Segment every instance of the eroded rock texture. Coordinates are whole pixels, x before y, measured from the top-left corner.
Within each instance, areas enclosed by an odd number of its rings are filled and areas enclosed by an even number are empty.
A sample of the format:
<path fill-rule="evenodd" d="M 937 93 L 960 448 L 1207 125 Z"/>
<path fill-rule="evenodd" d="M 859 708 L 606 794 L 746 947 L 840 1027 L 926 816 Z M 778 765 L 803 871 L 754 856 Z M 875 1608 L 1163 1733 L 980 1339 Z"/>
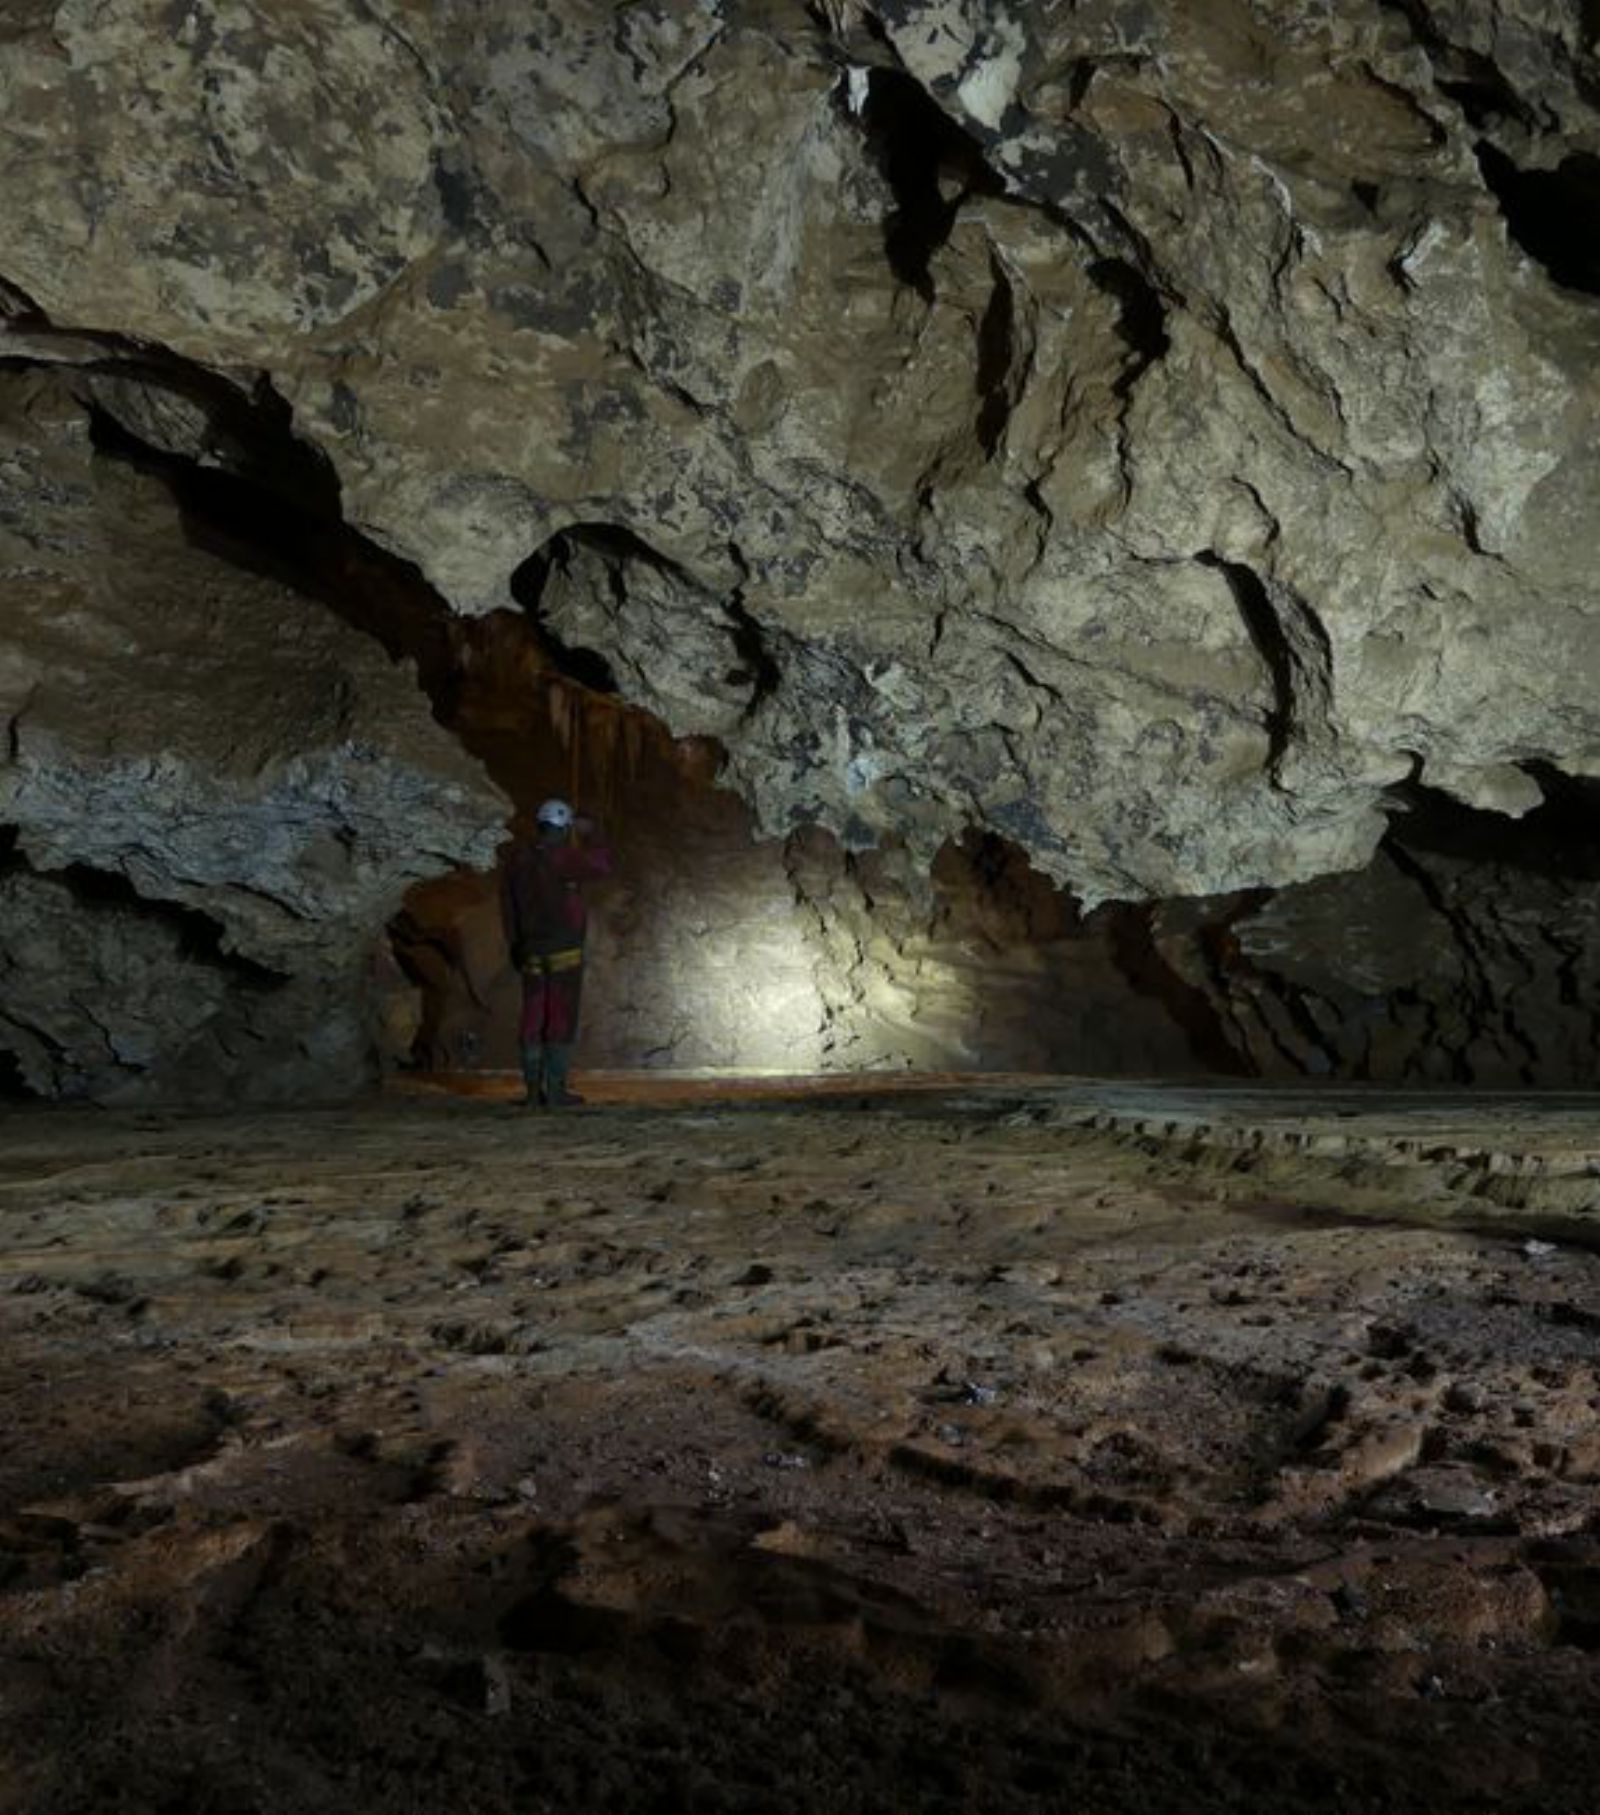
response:
<path fill-rule="evenodd" d="M 1370 982 L 1346 932 L 1335 981 L 1294 942 L 1324 937 L 1341 886 L 1346 928 L 1403 899 L 1420 927 L 1464 893 L 1506 923 L 1483 880 L 1424 879 L 1373 853 L 1405 787 L 1513 817 L 1600 764 L 1594 600 L 1600 125 L 1595 9 L 1555 0 L 1168 0 L 998 5 L 969 0 L 564 0 L 534 9 L 415 0 L 29 0 L 0 17 L 0 368 L 60 371 L 81 418 L 48 427 L 69 476 L 44 485 L 15 451 L 0 476 L 11 550 L 0 634 L 12 639 L 5 901 L 11 1022 L 29 1028 L 23 1071 L 53 1091 L 151 1071 L 147 1029 L 97 1025 L 103 989 L 38 994 L 69 923 L 74 976 L 126 964 L 172 1026 L 290 1026 L 283 979 L 349 973 L 404 881 L 487 852 L 492 796 L 428 727 L 420 699 L 307 605 L 206 564 L 154 491 L 89 511 L 84 420 L 106 448 L 248 481 L 313 523 L 339 522 L 420 571 L 459 615 L 528 612 L 558 662 L 720 746 L 759 832 L 788 840 L 790 876 L 761 870 L 785 913 L 815 901 L 812 975 L 916 1035 L 850 1035 L 859 1058 L 973 1050 L 926 981 L 943 961 L 920 881 L 904 917 L 871 892 L 875 862 L 917 879 L 954 840 L 1005 841 L 1082 903 L 1228 897 L 1131 921 L 1115 964 L 1173 1002 L 1193 1048 L 1258 1068 L 1543 1073 L 1505 1017 L 1473 916 L 1443 913 L 1462 958 Z M 1583 938 L 1557 930 L 1532 969 L 1567 1022 L 1560 1075 L 1581 1070 Z M 894 856 L 801 879 L 813 825 Z M 311 1070 L 347 1073 L 358 1043 L 350 990 L 339 1023 Z M 191 696 L 228 723 L 214 750 L 188 727 Z M 164 808 L 128 829 L 129 774 Z M 701 1036 L 685 1021 L 644 1048 L 687 1053 Z M 371 590 L 358 622 L 388 632 Z M 1551 910 L 1579 927 L 1582 891 Z"/>
<path fill-rule="evenodd" d="M 130 336 L 217 371 L 267 373 L 337 471 L 351 520 L 419 565 L 460 611 L 483 612 L 520 592 L 564 643 L 594 650 L 675 729 L 719 736 L 766 830 L 817 819 L 859 845 L 892 830 L 923 858 L 974 824 L 1006 835 L 1089 902 L 1288 883 L 1363 863 L 1380 837 L 1386 788 L 1409 775 L 1476 805 L 1517 813 L 1536 799 L 1529 760 L 1584 774 L 1600 763 L 1590 521 L 1600 485 L 1595 445 L 1597 72 L 1592 9 L 1550 0 L 1308 6 L 1286 0 L 995 6 L 970 0 L 731 0 L 538 7 L 246 0 L 67 0 L 11 10 L 0 62 L 0 264 L 33 357 L 76 356 L 71 334 Z"/>
<path fill-rule="evenodd" d="M 1193 1043 L 1175 1007 L 1170 971 L 1154 960 L 1167 987 L 1140 991 L 1129 970 L 1155 954 L 1140 914 L 1107 910 L 1091 921 L 1004 841 L 980 837 L 942 850 L 928 874 L 901 849 L 850 853 L 820 830 L 757 843 L 745 804 L 715 783 L 719 753 L 702 739 L 674 743 L 660 725 L 613 699 L 578 690 L 544 666 L 525 624 L 499 613 L 457 631 L 449 678 L 436 685 L 448 723 L 514 797 L 526 827 L 540 798 L 560 791 L 599 816 L 620 861 L 615 879 L 594 889 L 581 1061 L 590 1066 L 794 1072 L 878 1068 L 1168 1072 L 1249 1065 L 1222 1041 Z M 515 1069 L 519 984 L 506 951 L 494 874 L 462 871 L 417 885 L 395 925 L 395 948 L 408 984 L 387 992 L 386 1049 L 393 1061 L 442 1070 Z"/>
<path fill-rule="evenodd" d="M 1256 891 L 1210 901 L 1163 904 L 1149 915 L 1153 951 L 1219 1045 L 1233 1053 L 1241 1071 L 1267 1076 L 1329 1076 L 1398 1082 L 1593 1086 L 1600 1077 L 1600 930 L 1594 910 L 1600 855 L 1593 785 L 1551 782 L 1552 798 L 1508 830 L 1491 813 L 1416 794 L 1367 869 L 1273 892 Z"/>
<path fill-rule="evenodd" d="M 441 718 L 511 795 L 526 826 L 539 799 L 559 791 L 599 815 L 620 858 L 618 876 L 595 890 L 582 1062 L 589 1066 L 800 1072 L 868 1068 L 1345 1079 L 1392 1083 L 1592 1086 L 1600 1076 L 1600 825 L 1595 784 L 1542 776 L 1552 798 L 1515 821 L 1414 787 L 1399 795 L 1385 840 L 1365 867 L 1292 886 L 1154 903 L 1104 903 L 1090 912 L 1051 884 L 1016 845 L 989 833 L 946 844 L 928 870 L 899 846 L 852 853 L 816 828 L 758 843 L 747 807 L 718 783 L 719 753 L 706 739 L 672 740 L 657 721 L 554 674 L 524 619 L 503 613 L 452 622 L 426 665 Z M 460 871 L 416 885 L 393 929 L 400 968 L 385 992 L 384 1049 L 392 1062 L 442 1070 L 515 1069 L 518 983 L 505 948 L 494 873 Z"/>
<path fill-rule="evenodd" d="M 582 1062 L 588 1066 L 798 1072 L 869 1068 L 1340 1079 L 1387 1083 L 1591 1086 L 1600 1078 L 1600 817 L 1597 784 L 1541 773 L 1550 798 L 1515 821 L 1419 787 L 1398 791 L 1385 840 L 1365 867 L 1286 887 L 1084 909 L 1006 840 L 986 833 L 946 844 L 927 870 L 899 846 L 852 853 L 817 828 L 757 842 L 747 806 L 721 785 L 718 747 L 707 739 L 672 740 L 657 720 L 555 673 L 525 618 L 506 613 L 426 624 L 419 645 L 440 719 L 512 797 L 524 828 L 542 797 L 565 793 L 599 816 L 620 859 L 618 876 L 595 890 Z M 383 993 L 383 1048 L 391 1063 L 449 1071 L 515 1069 L 518 989 L 501 930 L 495 873 L 459 870 L 414 886 L 393 929 L 398 966 Z"/>
<path fill-rule="evenodd" d="M 52 375 L 0 370 L 0 1041 L 24 1084 L 41 1095 L 255 1097 L 348 1090 L 369 1073 L 372 1042 L 365 999 L 372 938 L 409 883 L 455 862 L 490 859 L 506 803 L 431 716 L 412 673 L 319 604 L 190 540 L 179 507 L 162 479 L 96 447 L 92 416 Z"/>

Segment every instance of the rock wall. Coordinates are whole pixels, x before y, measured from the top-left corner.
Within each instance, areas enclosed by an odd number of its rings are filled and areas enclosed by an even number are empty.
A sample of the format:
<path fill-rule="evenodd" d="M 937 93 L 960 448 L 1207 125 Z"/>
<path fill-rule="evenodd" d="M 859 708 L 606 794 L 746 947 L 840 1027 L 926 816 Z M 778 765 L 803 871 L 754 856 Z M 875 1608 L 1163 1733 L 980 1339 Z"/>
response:
<path fill-rule="evenodd" d="M 784 1067 L 832 1062 L 1324 1070 L 1341 1075 L 1587 1079 L 1590 878 L 1527 856 L 1518 816 L 1600 774 L 1600 65 L 1593 9 L 1551 0 L 47 0 L 9 9 L 0 25 L 0 1089 L 315 1092 L 364 1074 L 372 944 L 406 884 L 486 863 L 506 805 L 378 648 L 416 658 L 435 711 L 519 798 L 608 737 L 633 867 L 602 918 L 591 1008 L 595 1058 Z M 414 903 L 400 945 L 421 997 L 388 987 L 389 1047 L 466 1060 L 504 1036 L 482 885 L 464 874 Z M 530 622 L 540 642 L 526 675 L 543 755 L 496 765 L 492 730 L 444 693 Z M 1386 829 L 1409 801 L 1490 816 L 1447 850 Z M 704 742 L 679 749 L 557 686 L 550 665 Z"/>
<path fill-rule="evenodd" d="M 1012 847 L 988 837 L 945 849 L 928 874 L 902 850 L 851 854 L 820 830 L 758 842 L 747 806 L 719 781 L 721 754 L 707 739 L 673 740 L 661 725 L 614 699 L 580 690 L 547 667 L 524 621 L 498 614 L 456 632 L 451 678 L 435 680 L 446 721 L 514 799 L 525 830 L 540 799 L 560 792 L 598 816 L 620 860 L 616 878 L 591 890 L 593 913 L 580 1061 L 593 1066 L 792 1072 L 862 1068 L 1169 1071 L 1197 1070 L 1188 1038 L 1163 998 L 1136 994 L 1111 954 L 1124 929 L 1112 919 L 1091 932 L 1076 907 Z M 417 994 L 392 993 L 388 1053 L 393 1062 L 443 1070 L 514 1069 L 519 986 L 505 949 L 495 874 L 460 872 L 416 885 L 393 929 L 401 973 Z"/>
<path fill-rule="evenodd" d="M 10 607 L 0 642 L 6 757 L 0 776 L 0 1089 L 102 1098 L 296 1097 L 345 1091 L 371 1075 L 374 1060 L 451 1069 L 512 1066 L 517 989 L 500 933 L 492 858 L 507 815 L 560 791 L 598 811 L 620 849 L 622 874 L 599 893 L 582 1058 L 590 1065 L 807 1071 L 867 1066 L 1554 1084 L 1595 1082 L 1600 969 L 1594 908 L 1600 856 L 1587 787 L 1544 773 L 1549 800 L 1517 822 L 1414 789 L 1366 868 L 1279 890 L 1084 910 L 1005 839 L 977 832 L 943 847 L 930 869 L 899 845 L 853 853 L 820 829 L 761 841 L 711 739 L 675 740 L 657 720 L 561 675 L 526 612 L 455 619 L 416 577 L 280 495 L 141 442 L 97 408 L 100 380 L 23 371 L 0 376 L 7 509 L 0 573 Z M 389 951 L 378 934 L 411 882 Z M 159 428 L 159 386 L 146 394 L 141 419 Z"/>
<path fill-rule="evenodd" d="M 1326 1076 L 1408 1084 L 1473 1084 L 1592 1087 L 1600 1081 L 1600 824 L 1594 785 L 1546 776 L 1549 798 L 1509 829 L 1500 817 L 1416 790 L 1368 869 L 1287 889 L 1214 901 L 1165 904 L 1151 917 L 1155 946 L 1170 970 L 1208 1004 L 1217 1033 L 1246 1069 L 1266 1077 Z"/>
<path fill-rule="evenodd" d="M 1087 0 L 1072 8 L 959 0 L 687 0 L 686 5 L 315 0 L 65 0 L 13 9 L 0 48 L 0 257 L 12 355 L 45 360 L 171 358 L 245 388 L 267 380 L 337 475 L 349 521 L 417 566 L 465 614 L 530 601 L 556 641 L 599 660 L 676 731 L 715 734 L 764 834 L 820 822 L 853 849 L 893 836 L 924 861 L 971 827 L 1005 836 L 1087 903 L 1284 885 L 1365 864 L 1382 834 L 1387 790 L 1408 779 L 1513 815 L 1535 803 L 1530 762 L 1585 776 L 1600 766 L 1594 566 L 1597 270 L 1590 252 L 1600 131 L 1593 9 L 1551 0 L 1360 0 L 1330 8 L 1288 0 Z"/>
<path fill-rule="evenodd" d="M 806 1072 L 869 1067 L 1346 1080 L 1411 1085 L 1592 1086 L 1600 1081 L 1600 832 L 1593 786 L 1544 775 L 1549 798 L 1516 822 L 1415 787 L 1396 800 L 1383 844 L 1365 868 L 1278 890 L 1083 909 L 1008 842 L 988 833 L 945 846 L 927 872 L 902 849 L 852 853 L 817 829 L 759 842 L 746 806 L 719 782 L 720 752 L 706 739 L 674 741 L 657 721 L 555 674 L 524 619 L 498 614 L 450 629 L 451 655 L 430 670 L 441 716 L 516 802 L 522 827 L 551 792 L 575 798 L 600 817 L 621 860 L 618 878 L 596 888 L 581 1061 L 591 1066 Z M 495 874 L 461 871 L 416 885 L 393 929 L 397 961 L 385 1051 L 391 1063 L 450 1071 L 514 1068 L 518 988 L 502 938 Z"/>
<path fill-rule="evenodd" d="M 305 595 L 197 545 L 170 488 L 156 475 L 97 449 L 93 411 L 52 374 L 0 369 L 0 1040 L 13 1082 L 50 1097 L 255 1099 L 345 1093 L 374 1073 L 368 978 L 374 937 L 410 882 L 458 862 L 490 860 L 508 804 L 432 718 L 412 671 Z"/>

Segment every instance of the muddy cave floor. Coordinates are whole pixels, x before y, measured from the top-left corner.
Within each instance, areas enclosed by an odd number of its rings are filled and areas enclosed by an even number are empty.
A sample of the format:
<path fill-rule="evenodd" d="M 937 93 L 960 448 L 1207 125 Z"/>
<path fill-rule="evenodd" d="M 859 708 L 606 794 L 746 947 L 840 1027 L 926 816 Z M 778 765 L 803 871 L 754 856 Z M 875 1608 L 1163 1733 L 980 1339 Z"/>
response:
<path fill-rule="evenodd" d="M 1059 1809 L 1593 1809 L 1600 1728 L 1600 1098 L 1396 1097 L 939 1080 L 914 1088 L 645 1088 L 601 1080 L 591 1109 L 541 1117 L 485 1094 L 411 1093 L 352 1108 L 218 1117 L 24 1110 L 0 1116 L 0 1809 L 8 1811 Z"/>

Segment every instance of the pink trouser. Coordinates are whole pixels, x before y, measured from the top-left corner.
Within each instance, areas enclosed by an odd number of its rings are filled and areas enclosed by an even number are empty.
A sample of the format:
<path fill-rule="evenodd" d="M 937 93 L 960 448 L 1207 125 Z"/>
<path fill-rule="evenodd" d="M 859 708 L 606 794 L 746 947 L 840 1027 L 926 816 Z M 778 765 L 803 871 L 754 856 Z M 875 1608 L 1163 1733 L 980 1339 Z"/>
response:
<path fill-rule="evenodd" d="M 523 1002 L 519 1038 L 523 1045 L 568 1046 L 576 1040 L 583 974 L 581 950 L 529 957 L 523 967 Z"/>

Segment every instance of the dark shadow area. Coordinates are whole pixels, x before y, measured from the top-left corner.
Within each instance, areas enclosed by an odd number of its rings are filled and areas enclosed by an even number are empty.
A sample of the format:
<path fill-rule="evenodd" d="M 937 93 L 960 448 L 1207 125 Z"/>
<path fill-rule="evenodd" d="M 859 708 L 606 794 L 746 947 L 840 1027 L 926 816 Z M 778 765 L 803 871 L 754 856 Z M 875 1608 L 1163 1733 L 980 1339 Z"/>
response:
<path fill-rule="evenodd" d="M 1600 156 L 1582 151 L 1569 153 L 1554 169 L 1523 169 L 1486 140 L 1475 147 L 1480 168 L 1504 215 L 1511 238 L 1562 287 L 1600 296 Z"/>
<path fill-rule="evenodd" d="M 1483 131 L 1499 122 L 1508 121 L 1524 126 L 1532 124 L 1533 114 L 1501 70 L 1487 57 L 1468 51 L 1455 51 L 1452 56 L 1453 74 L 1436 76 L 1436 87 L 1460 107 L 1469 124 L 1476 130 Z"/>
<path fill-rule="evenodd" d="M 1015 348 L 1015 301 L 1013 287 L 999 258 L 991 256 L 993 287 L 988 305 L 978 327 L 976 383 L 980 404 L 976 425 L 976 437 L 986 457 L 992 458 L 999 448 L 1013 408 L 1011 382 Z"/>
<path fill-rule="evenodd" d="M 0 317 L 4 317 L 17 326 L 32 329 L 41 325 L 48 325 L 43 311 L 31 295 L 10 279 L 0 274 Z M 0 21 L 0 43 L 6 40 L 7 33 L 5 24 Z"/>
<path fill-rule="evenodd" d="M 0 1102 L 35 1101 L 38 1097 L 27 1085 L 15 1054 L 0 1046 Z M 10 825 L 0 825 L 0 878 L 26 867 L 19 852 L 17 827 Z"/>
<path fill-rule="evenodd" d="M 1195 556 L 1197 563 L 1220 572 L 1226 579 L 1252 643 L 1269 671 L 1275 700 L 1266 722 L 1269 745 L 1269 767 L 1277 767 L 1295 730 L 1297 663 L 1275 608 L 1260 576 L 1244 564 L 1227 561 L 1210 549 Z"/>
<path fill-rule="evenodd" d="M 777 687 L 781 678 L 779 666 L 769 647 L 766 633 L 758 621 L 746 608 L 741 593 L 724 602 L 731 624 L 731 638 L 739 664 L 724 677 L 728 685 L 750 685 L 751 694 L 743 716 L 748 717 Z"/>
<path fill-rule="evenodd" d="M 553 575 L 567 575 L 581 550 L 594 554 L 604 568 L 613 598 L 620 607 L 626 596 L 625 566 L 632 561 L 663 569 L 671 566 L 640 538 L 625 528 L 599 522 L 574 524 L 550 538 L 512 573 L 510 584 L 512 597 L 528 616 L 558 672 L 579 685 L 602 694 L 617 694 L 618 684 L 608 661 L 598 650 L 567 644 L 550 626 L 543 608 L 544 595 Z"/>
<path fill-rule="evenodd" d="M 504 733 L 504 712 L 481 721 L 463 713 L 462 702 L 497 660 L 506 663 L 505 687 L 522 696 L 545 680 L 568 688 L 573 697 L 615 693 L 615 680 L 598 654 L 566 651 L 541 627 L 536 605 L 553 558 L 580 540 L 600 549 L 615 563 L 627 557 L 668 565 L 636 537 L 607 525 L 582 526 L 556 538 L 517 570 L 511 589 L 528 616 L 520 623 L 509 610 L 476 620 L 457 617 L 415 564 L 383 549 L 342 520 L 337 485 L 297 489 L 265 484 L 245 472 L 212 468 L 150 446 L 105 409 L 89 401 L 92 442 L 102 457 L 123 461 L 161 480 L 178 506 L 189 543 L 244 571 L 270 579 L 325 607 L 349 627 L 375 640 L 394 661 L 411 660 L 436 720 L 505 787 L 508 769 L 515 769 Z"/>
<path fill-rule="evenodd" d="M 96 447 L 109 453 L 141 454 L 217 477 L 237 480 L 309 519 L 340 519 L 340 482 L 328 456 L 295 434 L 291 407 L 266 378 L 259 378 L 247 393 L 205 369 L 171 357 L 108 354 L 105 360 L 85 366 L 81 400 L 91 415 Z M 206 426 L 193 453 L 176 453 L 151 445 L 120 420 L 107 398 L 119 385 L 188 406 L 202 415 Z"/>
<path fill-rule="evenodd" d="M 1457 104 L 1472 127 L 1481 130 L 1498 121 L 1512 121 L 1520 125 L 1531 125 L 1535 117 L 1533 108 L 1523 100 L 1503 70 L 1488 56 L 1469 47 L 1451 42 L 1434 20 L 1426 0 L 1376 0 L 1380 9 L 1404 20 L 1415 43 L 1427 54 L 1438 91 Z M 1417 102 L 1408 94 L 1406 98 L 1413 107 Z"/>
<path fill-rule="evenodd" d="M 442 722 L 453 664 L 449 610 L 415 565 L 385 551 L 343 522 L 336 483 L 310 489 L 265 482 L 255 473 L 271 464 L 272 454 L 261 451 L 245 470 L 222 470 L 155 448 L 134 434 L 104 408 L 90 403 L 91 438 L 98 454 L 125 462 L 160 479 L 178 504 L 188 542 L 237 568 L 275 581 L 323 605 L 351 627 L 375 639 L 395 661 L 407 656 L 417 662 L 420 680 Z"/>
<path fill-rule="evenodd" d="M 1084 918 L 1075 899 L 1033 868 L 1024 849 L 990 829 L 969 832 L 961 841 L 947 843 L 936 858 L 932 870 L 933 878 L 949 889 L 959 888 L 965 871 L 987 897 L 1028 928 L 1031 937 L 1041 940 L 1079 936 L 1084 930 Z"/>
<path fill-rule="evenodd" d="M 1223 1077 L 1247 1078 L 1259 1075 L 1259 1070 L 1229 1036 L 1216 1000 L 1179 974 L 1157 944 L 1154 926 L 1155 906 L 1114 903 L 1100 909 L 1094 917 L 1105 929 L 1118 970 L 1134 993 L 1158 1001 L 1185 1034 L 1197 1069 Z M 1217 924 L 1199 929 L 1211 970 L 1220 974 L 1238 948 L 1226 918 Z M 1241 904 L 1234 917 L 1250 910 Z"/>
<path fill-rule="evenodd" d="M 178 956 L 186 961 L 226 971 L 235 984 L 248 989 L 269 990 L 283 986 L 289 979 L 282 973 L 227 948 L 225 926 L 202 911 L 182 904 L 143 897 L 125 876 L 74 863 L 60 870 L 35 872 L 66 884 L 80 907 L 108 911 L 162 925 L 176 936 Z"/>
<path fill-rule="evenodd" d="M 1112 387 L 1114 395 L 1126 399 L 1147 369 L 1165 355 L 1170 346 L 1165 305 L 1155 287 L 1127 259 L 1103 258 L 1088 266 L 1088 274 L 1100 290 L 1114 299 L 1119 309 L 1117 332 L 1129 351 L 1129 360 Z"/>
<path fill-rule="evenodd" d="M 513 572 L 510 592 L 535 628 L 541 646 L 559 675 L 591 693 L 617 696 L 621 692 L 613 669 L 601 651 L 567 643 L 552 626 L 544 604 L 552 579 L 570 577 L 581 559 L 596 565 L 619 612 L 627 602 L 630 569 L 644 568 L 669 577 L 687 589 L 700 590 L 690 575 L 628 528 L 602 522 L 574 523 L 553 536 Z M 717 601 L 725 615 L 735 663 L 725 676 L 726 684 L 751 687 L 750 711 L 779 684 L 779 671 L 760 626 L 737 591 Z"/>
<path fill-rule="evenodd" d="M 1501 867 L 1548 879 L 1580 883 L 1600 882 L 1600 780 L 1569 776 L 1542 762 L 1524 765 L 1545 793 L 1544 801 L 1519 819 L 1474 808 L 1420 782 L 1405 782 L 1390 790 L 1395 809 L 1384 845 L 1423 855 L 1434 855 L 1469 864 Z"/>
<path fill-rule="evenodd" d="M 884 225 L 885 252 L 894 277 L 931 304 L 935 293 L 930 267 L 933 256 L 946 243 L 960 207 L 970 194 L 1003 194 L 1003 185 L 989 168 L 980 145 L 957 125 L 912 77 L 896 69 L 872 69 L 862 116 L 868 147 L 896 202 Z"/>
<path fill-rule="evenodd" d="M 26 1083 L 18 1060 L 15 1053 L 0 1047 L 0 1103 L 35 1102 L 40 1100 L 37 1094 Z"/>

